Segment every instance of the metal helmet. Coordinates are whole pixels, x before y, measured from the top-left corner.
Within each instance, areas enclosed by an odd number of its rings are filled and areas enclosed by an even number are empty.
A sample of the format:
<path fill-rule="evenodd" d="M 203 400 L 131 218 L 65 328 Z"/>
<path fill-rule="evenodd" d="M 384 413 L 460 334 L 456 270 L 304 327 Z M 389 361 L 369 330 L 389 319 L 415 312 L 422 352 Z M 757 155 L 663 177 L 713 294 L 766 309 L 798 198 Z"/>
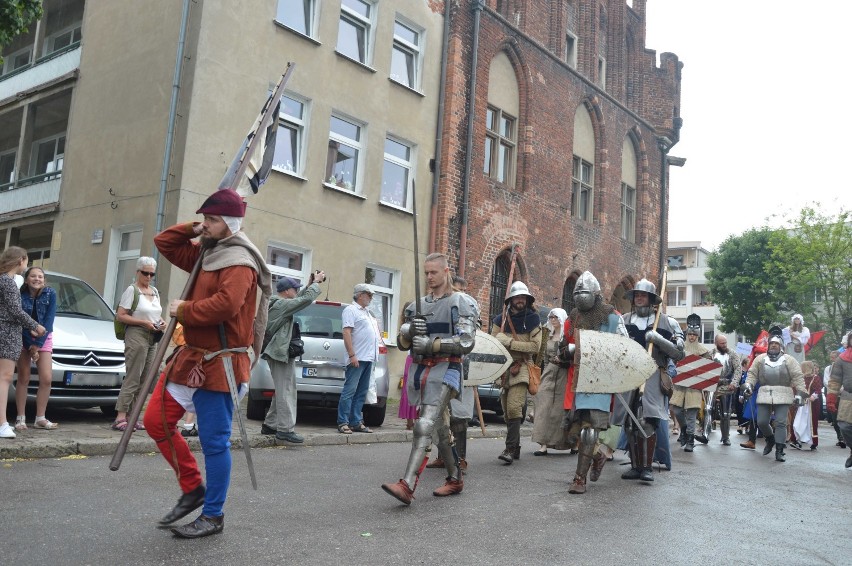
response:
<path fill-rule="evenodd" d="M 601 292 L 600 284 L 593 274 L 589 271 L 584 271 L 577 280 L 573 292 L 573 296 L 574 302 L 578 309 L 582 311 L 587 311 L 593 308 L 596 302 L 596 298 Z"/>
<path fill-rule="evenodd" d="M 687 317 L 686 322 L 687 327 L 686 334 L 689 335 L 691 334 L 696 336 L 700 336 L 701 324 L 701 317 L 696 314 L 692 314 Z"/>
<path fill-rule="evenodd" d="M 509 304 L 512 298 L 522 295 L 529 297 L 528 306 L 532 304 L 535 300 L 535 297 L 531 295 L 527 286 L 523 282 L 519 281 L 515 281 L 510 288 L 509 293 L 504 302 L 504 304 Z"/>
<path fill-rule="evenodd" d="M 784 351 L 783 330 L 778 326 L 774 326 L 769 329 L 770 339 L 769 337 L 767 344 L 767 357 L 773 362 L 777 360 Z M 769 353 L 769 346 L 774 343 L 779 344 L 779 349 L 777 353 Z"/>
<path fill-rule="evenodd" d="M 662 301 L 661 297 L 656 294 L 656 286 L 648 280 L 643 278 L 635 285 L 634 289 L 626 292 L 624 298 L 632 303 L 635 292 L 639 291 L 648 293 L 649 297 L 649 305 L 659 305 Z"/>

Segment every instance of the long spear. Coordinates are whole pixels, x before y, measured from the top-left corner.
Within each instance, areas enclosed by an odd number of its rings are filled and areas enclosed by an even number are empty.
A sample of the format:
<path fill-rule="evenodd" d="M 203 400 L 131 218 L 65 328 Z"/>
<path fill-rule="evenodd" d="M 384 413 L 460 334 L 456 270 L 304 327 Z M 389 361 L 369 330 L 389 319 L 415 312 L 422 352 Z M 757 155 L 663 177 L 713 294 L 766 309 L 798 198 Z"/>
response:
<path fill-rule="evenodd" d="M 236 188 L 246 171 L 251 157 L 265 138 L 257 133 L 264 132 L 272 124 L 272 120 L 278 118 L 269 110 L 276 108 L 296 64 L 289 62 L 276 86 L 263 106 L 258 117 L 255 121 L 256 127 L 251 130 L 238 151 L 234 161 L 226 172 L 217 190 Z M 141 386 L 142 397 L 135 402 L 127 421 L 129 423 L 137 423 L 142 409 L 144 396 L 150 391 L 156 377 L 178 320 L 172 317 L 157 348 L 155 355 Z M 118 471 L 126 452 L 130 439 L 134 431 L 135 426 L 127 426 L 122 435 L 109 465 L 111 471 Z M 189 296 L 201 267 L 204 252 L 202 252 L 192 270 L 179 298 L 184 300 Z M 248 450 L 248 445 L 244 442 L 244 450 Z M 250 457 L 246 451 L 248 461 L 250 462 Z M 239 411 L 239 407 L 234 407 L 235 411 Z"/>

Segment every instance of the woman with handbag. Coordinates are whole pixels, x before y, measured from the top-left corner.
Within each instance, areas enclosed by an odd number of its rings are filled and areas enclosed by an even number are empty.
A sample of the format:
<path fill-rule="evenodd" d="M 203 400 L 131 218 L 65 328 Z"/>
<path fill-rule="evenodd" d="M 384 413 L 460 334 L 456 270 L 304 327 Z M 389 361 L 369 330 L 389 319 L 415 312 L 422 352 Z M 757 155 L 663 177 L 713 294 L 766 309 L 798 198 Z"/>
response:
<path fill-rule="evenodd" d="M 116 316 L 117 321 L 125 325 L 125 358 L 126 374 L 116 404 L 117 415 L 111 426 L 112 430 L 123 431 L 128 427 L 127 416 L 135 402 L 143 402 L 149 392 L 140 392 L 142 379 L 146 375 L 155 356 L 157 344 L 165 327 L 158 291 L 151 283 L 156 273 L 156 262 L 153 258 L 144 256 L 137 259 L 134 283 L 127 287 L 119 301 Z M 133 424 L 136 430 L 145 429 L 141 421 Z"/>
<path fill-rule="evenodd" d="M 46 328 L 46 334 L 41 337 L 34 337 L 27 331 L 22 332 L 23 350 L 18 361 L 18 377 L 16 391 L 17 416 L 15 426 L 16 431 L 27 430 L 25 411 L 32 363 L 36 364 L 38 379 L 38 387 L 36 397 L 36 413 L 34 424 L 35 429 L 52 430 L 59 426 L 46 418 L 46 409 L 51 390 L 52 369 L 52 335 L 57 303 L 55 290 L 45 285 L 45 275 L 42 268 L 34 266 L 27 270 L 21 290 L 22 308 Z"/>

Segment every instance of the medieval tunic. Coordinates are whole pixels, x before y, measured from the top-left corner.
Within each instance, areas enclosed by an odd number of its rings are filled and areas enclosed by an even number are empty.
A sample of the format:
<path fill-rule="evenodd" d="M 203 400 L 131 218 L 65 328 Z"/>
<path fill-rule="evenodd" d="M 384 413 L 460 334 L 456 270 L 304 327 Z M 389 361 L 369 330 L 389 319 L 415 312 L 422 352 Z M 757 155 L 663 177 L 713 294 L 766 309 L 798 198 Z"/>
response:
<path fill-rule="evenodd" d="M 565 450 L 574 447 L 569 444 L 566 432 L 563 427 L 563 405 L 568 375 L 566 370 L 557 363 L 549 361 L 557 355 L 559 342 L 547 339 L 545 357 L 546 363 L 542 376 L 541 384 L 538 392 L 535 397 L 535 415 L 532 441 L 556 450 Z"/>
<path fill-rule="evenodd" d="M 538 313 L 527 308 L 521 313 L 511 314 L 501 332 L 502 315 L 498 315 L 493 321 L 492 333 L 510 353 L 513 359 L 513 366 L 519 370 L 512 376 L 512 368 L 504 374 L 501 395 L 501 404 L 506 420 L 518 419 L 522 418 L 523 407 L 526 402 L 526 392 L 529 381 L 529 374 L 527 362 L 533 363 L 534 357 L 541 347 L 542 333 Z"/>
<path fill-rule="evenodd" d="M 831 394 L 839 395 L 837 411 L 837 420 L 852 424 L 852 349 L 848 349 L 841 354 L 832 366 L 828 386 L 828 393 Z M 850 437 L 845 435 L 847 446 L 852 446 L 852 428 L 850 428 Z"/>

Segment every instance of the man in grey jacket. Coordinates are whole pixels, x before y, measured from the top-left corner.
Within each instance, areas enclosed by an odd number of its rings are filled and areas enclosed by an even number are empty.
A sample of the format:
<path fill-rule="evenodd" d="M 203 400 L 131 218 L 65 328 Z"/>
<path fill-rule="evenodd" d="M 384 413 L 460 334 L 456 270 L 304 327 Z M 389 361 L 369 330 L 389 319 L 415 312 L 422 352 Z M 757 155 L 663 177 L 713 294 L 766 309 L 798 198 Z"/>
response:
<path fill-rule="evenodd" d="M 294 314 L 308 307 L 320 294 L 319 284 L 326 279 L 324 272 L 318 271 L 311 275 L 308 286 L 300 290 L 301 283 L 293 278 L 283 277 L 278 281 L 276 289 L 278 296 L 270 299 L 266 332 L 270 337 L 260 356 L 268 361 L 275 389 L 275 393 L 261 429 L 262 434 L 275 435 L 275 439 L 300 445 L 305 439 L 295 431 L 297 408 L 297 396 L 294 361 L 290 359 L 288 352 L 292 334 Z"/>

